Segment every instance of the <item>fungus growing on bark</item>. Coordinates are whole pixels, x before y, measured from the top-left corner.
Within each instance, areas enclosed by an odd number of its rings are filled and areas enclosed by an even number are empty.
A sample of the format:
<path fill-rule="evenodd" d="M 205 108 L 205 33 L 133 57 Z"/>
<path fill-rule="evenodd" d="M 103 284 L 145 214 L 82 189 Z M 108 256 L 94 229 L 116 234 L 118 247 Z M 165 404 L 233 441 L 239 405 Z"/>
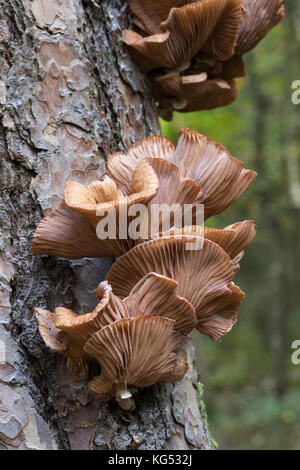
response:
<path fill-rule="evenodd" d="M 243 54 L 254 48 L 264 37 L 267 33 L 283 19 L 284 15 L 284 6 L 285 0 L 262 0 L 258 1 L 248 0 L 241 0 L 243 11 L 240 28 L 235 49 L 237 54 Z"/>
<path fill-rule="evenodd" d="M 152 22 L 154 34 L 146 37 L 129 30 L 123 31 L 123 39 L 130 48 L 134 57 L 145 72 L 160 68 L 183 70 L 187 69 L 191 60 L 197 53 L 202 52 L 209 54 L 213 54 L 216 59 L 226 60 L 233 56 L 241 19 L 241 7 L 240 0 L 205 0 L 192 3 L 187 2 L 181 8 L 171 8 L 165 21 L 157 15 L 157 19 L 161 23 Z M 149 18 L 155 7 L 154 2 L 143 2 L 148 6 Z M 143 22 L 146 15 L 139 19 Z"/>
<path fill-rule="evenodd" d="M 200 237 L 182 234 L 180 238 L 171 238 L 167 237 L 159 238 L 138 245 L 117 260 L 113 265 L 108 274 L 107 279 L 111 284 L 116 293 L 122 298 L 126 297 L 132 289 L 147 273 L 154 272 L 170 277 L 178 282 L 178 294 L 188 300 L 195 309 L 198 321 L 206 314 L 205 306 L 212 303 L 216 298 L 222 295 L 228 295 L 228 286 L 234 277 L 234 268 L 233 263 L 225 251 L 215 243 L 207 239 Z M 186 243 L 199 243 L 199 249 L 186 250 Z M 210 311 L 211 315 L 215 312 Z"/>
<path fill-rule="evenodd" d="M 154 88 L 154 95 L 159 105 L 159 112 L 164 119 L 171 120 L 173 110 L 184 112 L 209 109 L 229 104 L 236 99 L 238 92 L 233 78 L 245 76 L 245 68 L 242 55 L 252 49 L 284 16 L 284 0 L 202 0 L 198 1 L 184 0 L 151 1 L 147 0 L 130 0 L 129 5 L 134 17 L 134 22 L 141 34 L 127 30 L 123 31 L 123 40 L 127 44 L 134 59 L 144 71 L 150 73 Z"/>
<path fill-rule="evenodd" d="M 99 329 L 101 322 L 99 318 L 104 309 L 107 312 L 111 306 L 114 297 L 107 282 L 103 282 L 97 289 L 97 294 L 100 301 L 93 312 L 82 315 L 77 315 L 71 310 L 61 307 L 56 307 L 55 314 L 47 310 L 39 308 L 35 308 L 35 312 L 41 336 L 48 347 L 54 351 L 67 357 L 67 366 L 74 380 L 79 381 L 88 378 L 89 359 L 83 348 L 86 341 L 91 334 Z"/>
<path fill-rule="evenodd" d="M 208 110 L 229 105 L 237 98 L 238 90 L 234 80 L 225 80 L 220 78 L 212 79 L 207 79 L 207 74 L 205 73 L 194 75 L 181 76 L 176 73 L 172 73 L 153 78 L 153 90 L 156 101 L 159 102 L 159 111 L 161 116 L 168 121 L 172 119 L 172 114 L 174 110 L 182 112 L 190 112 L 200 110 Z"/>
<path fill-rule="evenodd" d="M 256 226 L 253 221 L 247 220 L 245 221 L 236 223 L 226 227 L 223 229 L 217 229 L 208 227 L 196 226 L 191 226 L 180 229 L 175 229 L 160 233 L 151 236 L 152 239 L 159 238 L 179 238 L 183 235 L 194 235 L 202 237 L 212 241 L 220 246 L 230 257 L 234 264 L 235 273 L 239 270 L 239 262 L 244 255 L 244 249 L 253 239 L 256 233 Z"/>
<path fill-rule="evenodd" d="M 113 294 L 111 287 L 106 281 L 99 284 L 96 293 L 100 301 L 94 310 L 89 313 L 78 315 L 71 310 L 61 307 L 57 307 L 54 314 L 44 309 L 36 308 L 35 313 L 38 323 L 40 333 L 45 343 L 50 349 L 67 357 L 67 365 L 73 378 L 78 381 L 88 378 L 88 367 L 90 356 L 86 353 L 85 346 L 88 339 L 96 332 L 107 326 L 122 320 L 137 317 L 164 317 L 172 320 L 174 330 L 177 334 L 178 340 L 182 338 L 197 326 L 197 319 L 194 307 L 185 299 L 177 294 L 178 282 L 156 273 L 151 273 L 142 279 L 135 285 L 127 298 L 123 300 Z"/>
<path fill-rule="evenodd" d="M 154 272 L 150 272 L 135 285 L 130 292 L 129 296 L 124 299 L 124 301 L 128 310 L 130 317 L 145 316 L 157 316 L 166 317 L 174 320 L 174 329 L 179 333 L 184 336 L 191 332 L 197 326 L 197 319 L 194 307 L 184 298 L 177 294 L 179 290 L 179 284 L 175 280 Z"/>
<path fill-rule="evenodd" d="M 134 146 L 134 151 L 128 154 L 120 153 L 109 158 L 107 171 L 110 177 L 123 187 L 127 187 L 131 178 L 132 173 L 140 160 L 147 158 L 150 154 L 152 159 L 164 159 L 174 164 L 179 170 L 181 177 L 192 181 L 199 186 L 194 186 L 195 203 L 204 204 L 205 219 L 212 215 L 216 215 L 224 210 L 244 193 L 256 177 L 256 172 L 249 170 L 243 169 L 243 163 L 235 158 L 221 145 L 212 141 L 207 137 L 189 129 L 182 129 L 179 134 L 179 139 L 176 149 L 165 137 L 151 136 Z M 164 192 L 168 194 L 164 187 L 165 181 L 156 197 Z M 160 173 L 158 164 L 155 169 L 159 178 Z M 172 202 L 166 197 L 170 197 L 165 194 L 166 202 Z M 190 200 L 185 202 L 194 202 Z"/>
<path fill-rule="evenodd" d="M 100 404 L 115 398 L 124 409 L 131 410 L 134 406 L 132 396 L 138 389 L 152 384 L 159 380 L 174 382 L 182 378 L 187 368 L 185 354 L 177 348 L 183 338 L 195 328 L 215 341 L 219 340 L 231 329 L 237 318 L 237 310 L 244 297 L 243 293 L 233 282 L 246 246 L 255 235 L 255 227 L 252 221 L 243 221 L 220 230 L 193 225 L 177 229 L 175 224 L 176 214 L 167 219 L 170 214 L 160 210 L 160 205 L 177 206 L 181 209 L 188 204 L 192 207 L 192 223 L 196 223 L 196 206 L 204 203 L 204 218 L 222 212 L 244 192 L 256 176 L 255 172 L 244 170 L 242 162 L 232 157 L 224 147 L 193 131 L 184 128 L 180 133 L 177 148 L 165 137 L 152 136 L 131 147 L 127 154 L 120 152 L 108 158 L 107 172 L 98 180 L 86 187 L 76 182 L 67 182 L 63 203 L 40 223 L 33 241 L 33 254 L 52 254 L 69 258 L 96 257 L 123 254 L 112 267 L 105 282 L 100 283 L 96 293 L 100 301 L 92 312 L 81 315 L 63 307 L 57 307 L 54 313 L 41 309 L 35 309 L 41 335 L 49 348 L 67 357 L 67 365 L 75 380 L 85 380 L 88 376 L 90 359 L 95 357 L 102 367 L 101 376 L 90 381 L 89 388 Z M 98 239 L 98 222 L 111 207 L 115 210 L 118 218 L 122 210 L 128 215 L 128 209 L 137 203 L 145 206 L 149 229 L 146 235 L 150 240 L 144 242 L 141 237 L 131 239 L 128 232 L 123 240 L 116 231 L 116 238 Z M 153 232 L 151 222 L 154 218 L 158 223 Z"/>
<path fill-rule="evenodd" d="M 156 272 L 174 279 L 178 282 L 178 294 L 185 298 L 194 306 L 197 317 L 197 329 L 210 337 L 215 341 L 220 339 L 231 329 L 237 318 L 237 310 L 244 297 L 243 293 L 232 281 L 238 268 L 238 263 L 242 256 L 244 248 L 248 245 L 255 235 L 255 226 L 251 220 L 229 226 L 223 230 L 205 228 L 203 237 L 203 232 L 200 227 L 188 227 L 155 235 L 154 239 L 136 246 L 116 261 L 108 273 L 107 279 L 118 296 L 125 298 L 132 290 L 134 285 L 138 285 L 139 280 L 149 273 Z M 188 243 L 194 244 L 191 248 L 187 248 Z"/>
<path fill-rule="evenodd" d="M 185 128 L 180 133 L 176 150 L 171 142 L 164 137 L 152 136 L 131 147 L 127 154 L 120 152 L 109 157 L 107 172 L 100 181 L 92 183 L 86 187 L 76 182 L 67 182 L 64 201 L 40 222 L 33 239 L 32 246 L 33 255 L 48 254 L 73 259 L 87 257 L 103 257 L 123 254 L 141 240 L 130 239 L 125 226 L 125 236 L 120 236 L 119 218 L 122 210 L 127 217 L 129 208 L 137 203 L 148 207 L 148 217 L 144 239 L 153 234 L 151 220 L 157 219 L 156 232 L 169 229 L 177 218 L 177 213 L 172 214 L 173 219 L 169 219 L 170 213 L 164 214 L 158 204 L 178 204 L 179 217 L 185 204 L 204 204 L 205 218 L 220 213 L 240 196 L 254 180 L 256 173 L 242 168 L 243 163 L 232 157 L 224 147 L 212 141 L 207 137 Z M 116 214 L 115 237 L 98 238 L 97 223 L 105 218 L 111 209 Z M 131 222 L 128 216 L 127 223 Z"/>
<path fill-rule="evenodd" d="M 125 237 L 119 235 L 119 217 L 121 210 L 125 211 L 126 217 L 131 206 L 135 204 L 142 204 L 147 206 L 158 190 L 159 182 L 155 172 L 151 166 L 144 160 L 137 165 L 131 175 L 128 187 L 119 189 L 115 181 L 106 175 L 103 175 L 101 180 L 92 183 L 86 187 L 74 181 L 68 182 L 65 189 L 64 201 L 46 217 L 42 220 L 37 229 L 32 242 L 32 251 L 34 255 L 46 254 L 73 259 L 77 259 L 85 257 L 102 257 L 119 255 L 130 248 L 132 241 Z M 116 215 L 116 238 L 108 237 L 100 240 L 97 224 L 109 214 Z"/>
<path fill-rule="evenodd" d="M 221 78 L 227 79 L 246 76 L 245 67 L 242 56 L 256 46 L 265 36 L 269 31 L 281 21 L 284 16 L 284 4 L 285 0 L 262 0 L 258 1 L 248 0 L 241 0 L 242 10 L 242 17 L 236 44 L 234 57 L 226 61 L 218 61 L 214 67 L 208 73 L 212 75 L 216 75 Z"/>
<path fill-rule="evenodd" d="M 114 397 L 124 410 L 133 410 L 135 406 L 132 397 L 137 388 L 147 387 L 158 381 L 173 381 L 176 376 L 177 381 L 184 376 L 186 369 L 182 360 L 182 356 L 177 357 L 175 352 L 179 343 L 178 336 L 174 328 L 175 321 L 167 318 L 146 316 L 137 317 L 121 320 L 105 327 L 92 335 L 85 345 L 85 350 L 88 355 L 95 357 L 101 366 L 101 376 L 93 379 L 89 384 L 89 389 L 98 402 L 102 404 Z"/>

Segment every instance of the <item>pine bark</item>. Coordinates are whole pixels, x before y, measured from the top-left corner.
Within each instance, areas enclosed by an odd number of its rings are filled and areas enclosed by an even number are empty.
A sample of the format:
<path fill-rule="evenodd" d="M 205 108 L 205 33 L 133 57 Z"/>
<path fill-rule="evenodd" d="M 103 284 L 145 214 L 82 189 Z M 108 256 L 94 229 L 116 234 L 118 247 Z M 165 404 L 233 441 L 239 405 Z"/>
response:
<path fill-rule="evenodd" d="M 85 259 L 76 262 L 50 257 L 32 257 L 31 242 L 34 231 L 41 218 L 60 201 L 66 181 L 71 179 L 86 183 L 96 179 L 105 169 L 106 156 L 118 150 L 123 150 L 152 133 L 160 134 L 156 110 L 148 82 L 131 60 L 121 40 L 121 31 L 130 24 L 126 0 L 52 0 L 0 0 L 0 139 L 1 171 L 0 320 L 0 449 L 210 449 L 211 445 L 205 422 L 198 405 L 197 381 L 192 344 L 187 340 L 189 369 L 185 379 L 176 384 L 157 384 L 138 393 L 136 401 L 136 411 L 130 414 L 122 410 L 113 402 L 101 407 L 94 402 L 85 383 L 74 383 L 69 376 L 63 359 L 46 348 L 38 332 L 32 309 L 37 306 L 53 310 L 59 304 L 81 313 L 89 311 L 96 303 L 95 288 L 104 278 L 112 260 Z M 93 363 L 91 374 L 97 373 L 97 365 Z"/>

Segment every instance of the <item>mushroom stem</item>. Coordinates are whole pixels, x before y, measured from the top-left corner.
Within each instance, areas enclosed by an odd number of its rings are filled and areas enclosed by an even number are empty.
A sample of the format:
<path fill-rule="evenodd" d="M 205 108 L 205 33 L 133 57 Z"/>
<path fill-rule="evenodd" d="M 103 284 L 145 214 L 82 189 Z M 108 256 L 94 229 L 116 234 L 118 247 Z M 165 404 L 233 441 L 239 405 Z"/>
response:
<path fill-rule="evenodd" d="M 116 400 L 121 408 L 126 411 L 134 411 L 135 409 L 135 403 L 133 399 L 132 398 L 122 399 L 116 398 Z"/>
<path fill-rule="evenodd" d="M 116 395 L 119 399 L 124 400 L 129 398 L 132 397 L 132 393 L 131 392 L 127 387 L 127 382 L 125 381 L 126 382 L 116 384 Z"/>
<path fill-rule="evenodd" d="M 175 110 L 179 110 L 183 109 L 187 106 L 188 102 L 187 99 L 183 98 L 179 98 L 175 100 L 173 100 L 173 107 Z"/>
<path fill-rule="evenodd" d="M 191 61 L 189 60 L 185 62 L 185 63 L 177 65 L 177 66 L 167 69 L 167 73 L 182 72 L 183 72 L 189 68 L 191 64 Z"/>
<path fill-rule="evenodd" d="M 135 408 L 135 403 L 132 397 L 132 392 L 127 388 L 127 384 L 126 381 L 122 383 L 117 383 L 115 387 L 115 394 L 116 400 L 121 408 L 127 411 L 133 411 Z"/>

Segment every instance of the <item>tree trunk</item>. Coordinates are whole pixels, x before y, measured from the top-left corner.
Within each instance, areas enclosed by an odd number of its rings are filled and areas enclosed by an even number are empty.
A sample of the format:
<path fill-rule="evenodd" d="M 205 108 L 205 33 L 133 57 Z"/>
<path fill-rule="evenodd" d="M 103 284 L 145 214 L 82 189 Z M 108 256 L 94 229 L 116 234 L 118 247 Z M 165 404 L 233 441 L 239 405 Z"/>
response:
<path fill-rule="evenodd" d="M 99 408 L 88 392 L 87 383 L 74 383 L 68 375 L 63 358 L 52 353 L 43 345 L 33 313 L 34 306 L 52 308 L 60 304 L 82 313 L 89 311 L 96 303 L 95 288 L 105 276 L 112 260 L 85 259 L 77 262 L 48 257 L 31 257 L 31 241 L 35 228 L 43 216 L 60 201 L 66 181 L 72 179 L 86 183 L 98 177 L 105 170 L 105 156 L 113 152 L 126 149 L 132 144 L 152 133 L 160 134 L 156 110 L 147 81 L 133 64 L 121 41 L 121 30 L 128 26 L 129 18 L 126 0 L 9 0 L 0 0 L 0 80 L 1 228 L 0 287 L 1 291 L 0 314 L 0 448 L 11 449 L 210 449 L 211 445 L 204 419 L 198 407 L 197 382 L 192 344 L 187 340 L 189 370 L 184 379 L 176 384 L 157 384 L 138 393 L 136 411 L 130 414 L 122 410 L 113 402 Z"/>

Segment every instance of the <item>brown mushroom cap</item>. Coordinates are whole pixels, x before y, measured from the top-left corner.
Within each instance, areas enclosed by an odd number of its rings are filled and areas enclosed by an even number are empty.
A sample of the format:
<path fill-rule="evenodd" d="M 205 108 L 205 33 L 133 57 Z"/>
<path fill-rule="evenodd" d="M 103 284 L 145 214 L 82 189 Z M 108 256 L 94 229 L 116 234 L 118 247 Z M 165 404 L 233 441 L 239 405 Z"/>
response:
<path fill-rule="evenodd" d="M 178 97 L 182 98 L 182 76 L 177 72 L 172 72 L 162 75 L 158 75 L 152 79 L 154 96 L 157 101 L 161 102 L 164 98 L 169 97 L 174 99 Z M 206 73 L 198 74 L 198 79 L 199 83 L 204 81 L 208 78 Z"/>
<path fill-rule="evenodd" d="M 159 136 L 150 136 L 145 139 L 132 146 L 126 154 L 121 152 L 111 155 L 108 160 L 107 167 L 107 173 L 117 184 L 120 189 L 126 194 L 130 189 L 132 175 L 138 164 L 142 160 L 146 158 L 158 158 L 170 161 L 172 160 L 175 150 L 173 143 L 168 138 Z"/>
<path fill-rule="evenodd" d="M 111 286 L 105 281 L 99 284 L 96 292 L 100 301 L 93 311 L 82 315 L 78 315 L 71 310 L 61 307 L 57 307 L 54 314 L 46 310 L 38 308 L 35 309 L 35 314 L 38 322 L 41 335 L 48 346 L 55 351 L 70 357 L 77 358 L 85 356 L 83 349 L 84 344 L 90 335 L 102 327 L 121 319 L 129 317 L 129 314 L 123 301 L 115 296 L 112 292 Z"/>
<path fill-rule="evenodd" d="M 249 220 L 244 221 L 236 223 L 229 226 L 224 229 L 217 229 L 205 227 L 205 232 L 204 236 L 209 239 L 213 241 L 223 248 L 233 261 L 242 251 L 244 254 L 244 250 L 253 239 L 256 233 L 256 226 L 253 221 Z"/>
<path fill-rule="evenodd" d="M 236 49 L 236 54 L 243 54 L 254 48 L 263 38 L 269 31 L 272 28 L 281 21 L 284 16 L 284 4 L 285 0 L 261 0 L 257 1 L 249 0 L 241 0 L 243 11 L 240 29 L 237 40 Z"/>
<path fill-rule="evenodd" d="M 234 48 L 241 20 L 241 9 L 240 0 L 205 0 L 188 4 L 180 8 L 172 8 L 166 21 L 160 24 L 160 32 L 144 38 L 135 32 L 127 30 L 123 31 L 123 39 L 131 49 L 133 56 L 145 72 L 158 68 L 170 68 L 174 67 L 179 68 L 188 62 L 198 51 L 202 50 L 221 60 L 228 60 L 234 53 Z"/>
<path fill-rule="evenodd" d="M 143 239 L 147 238 L 151 233 L 151 221 L 158 221 L 153 228 L 156 231 L 164 230 L 177 223 L 182 223 L 184 204 L 191 204 L 195 202 L 199 199 L 202 192 L 198 184 L 191 179 L 183 177 L 176 166 L 169 161 L 170 154 L 164 155 L 168 159 L 158 158 L 162 147 L 156 146 L 157 155 L 153 152 L 153 157 L 142 159 L 149 163 L 154 170 L 159 180 L 159 188 L 157 193 L 148 205 L 149 210 L 147 218 L 148 230 L 145 229 Z M 108 171 L 118 175 L 123 171 L 123 178 L 122 185 L 126 186 L 131 178 L 131 174 L 140 160 L 133 158 L 129 155 L 117 154 L 110 159 L 108 164 L 109 168 Z M 140 159 L 147 153 L 146 149 L 147 145 L 152 149 L 153 139 L 147 141 L 146 139 L 144 147 L 145 152 L 139 152 Z M 169 205 L 163 208 L 162 204 Z M 163 144 L 165 138 L 161 138 Z M 169 211 L 172 205 L 173 211 Z M 160 140 L 158 136 L 156 142 Z"/>
<path fill-rule="evenodd" d="M 226 227 L 225 230 L 227 230 L 234 233 L 233 240 L 228 248 L 224 248 L 233 260 L 234 263 L 238 263 L 241 258 L 244 254 L 244 250 L 246 247 L 253 239 L 256 234 L 256 226 L 253 221 L 249 220 L 245 220 L 247 221 L 236 223 Z"/>
<path fill-rule="evenodd" d="M 145 72 L 165 70 L 165 75 L 158 77 L 153 74 L 154 94 L 159 103 L 159 113 L 166 120 L 172 120 L 173 109 L 183 112 L 212 109 L 232 103 L 238 97 L 238 90 L 233 79 L 246 74 L 242 55 L 255 47 L 261 40 L 284 16 L 284 0 L 202 0 L 198 1 L 184 0 L 161 0 L 154 5 L 150 0 L 130 0 L 130 7 L 134 15 L 134 21 L 142 31 L 142 35 L 130 30 L 123 31 L 123 39 L 130 48 L 133 57 Z M 201 71 L 208 74 L 207 80 L 203 80 Z M 185 76 L 180 76 L 184 72 Z"/>
<path fill-rule="evenodd" d="M 205 218 L 219 213 L 224 210 L 244 193 L 256 177 L 256 172 L 243 169 L 243 163 L 231 156 L 225 147 L 198 133 L 188 129 L 182 129 L 179 134 L 178 144 L 175 151 L 169 140 L 158 136 L 146 139 L 135 146 L 134 151 L 127 155 L 123 154 L 112 155 L 108 163 L 108 172 L 112 178 L 120 180 L 125 175 L 120 183 L 125 187 L 130 179 L 131 175 L 139 161 L 146 159 L 155 170 L 158 176 L 161 172 L 161 185 L 156 197 L 161 202 L 168 197 L 164 202 L 170 202 L 176 200 L 168 195 L 175 191 L 167 185 L 166 177 L 162 174 L 167 175 L 173 171 L 172 179 L 178 177 L 170 165 L 163 166 L 159 160 L 163 159 L 176 165 L 181 175 L 181 180 L 185 186 L 195 193 L 198 187 L 190 184 L 187 180 L 191 180 L 198 185 L 202 192 L 202 196 L 197 198 L 197 203 L 204 203 Z M 182 190 L 178 196 L 183 200 L 181 196 Z M 168 190 L 163 189 L 166 185 Z M 155 197 L 151 201 L 154 203 Z M 157 162 L 152 161 L 156 158 Z M 146 158 L 150 155 L 150 159 Z"/>
<path fill-rule="evenodd" d="M 177 295 L 178 283 L 174 280 L 156 273 L 150 273 L 144 277 L 134 286 L 129 295 L 124 301 L 131 317 L 144 316 L 159 316 L 169 318 L 175 321 L 174 329 L 184 335 L 186 335 L 191 332 L 197 323 L 197 319 L 194 307 L 183 297 Z"/>
<path fill-rule="evenodd" d="M 41 334 L 46 344 L 55 351 L 67 356 L 67 365 L 72 375 L 75 380 L 84 380 L 88 375 L 88 357 L 84 349 L 84 345 L 91 335 L 105 327 L 123 319 L 140 316 L 164 316 L 175 321 L 174 329 L 181 335 L 187 335 L 197 324 L 197 318 L 193 306 L 185 299 L 176 294 L 178 285 L 174 280 L 152 273 L 141 280 L 133 289 L 127 299 L 124 301 L 113 294 L 111 287 L 106 281 L 100 283 L 96 291 L 100 301 L 93 312 L 81 315 L 77 315 L 72 311 L 62 307 L 57 307 L 54 314 L 46 310 L 40 309 L 34 309 Z"/>
<path fill-rule="evenodd" d="M 116 187 L 116 183 L 110 178 L 105 177 L 103 181 L 95 182 L 86 187 L 76 182 L 67 183 L 65 191 L 65 200 L 45 218 L 40 223 L 33 238 L 32 247 L 33 255 L 46 254 L 73 259 L 77 259 L 85 257 L 102 257 L 119 255 L 128 250 L 132 244 L 132 240 L 119 238 L 118 231 L 116 239 L 111 238 L 99 239 L 96 234 L 97 224 L 112 211 L 116 216 L 116 228 L 119 229 L 119 212 L 122 208 L 128 210 L 134 204 L 139 203 L 147 206 L 158 190 L 159 181 L 151 165 L 145 161 L 139 161 L 131 175 L 130 188 L 126 196 Z M 100 210 L 103 215 L 99 215 Z"/>
<path fill-rule="evenodd" d="M 47 346 L 54 351 L 63 354 L 66 352 L 66 343 L 57 339 L 57 333 L 60 331 L 55 327 L 54 319 L 55 315 L 51 312 L 47 310 L 40 308 L 35 308 L 34 313 L 36 317 L 40 334 L 44 341 Z"/>
<path fill-rule="evenodd" d="M 229 105 L 238 97 L 238 90 L 235 81 L 233 80 L 226 81 L 222 79 L 210 79 L 202 82 L 198 82 L 198 76 L 184 76 L 182 79 L 182 98 L 187 102 L 185 106 L 180 109 L 181 112 L 190 112 L 200 110 L 208 110 Z"/>
<path fill-rule="evenodd" d="M 200 186 L 194 181 L 192 179 L 183 177 L 176 166 L 170 162 L 160 158 L 147 158 L 146 160 L 152 167 L 155 171 L 160 182 L 159 189 L 156 195 L 154 196 L 149 205 L 166 203 L 170 205 L 173 204 L 190 204 L 199 198 L 202 193 Z"/>
<path fill-rule="evenodd" d="M 178 294 L 185 298 L 194 306 L 198 320 L 205 316 L 205 305 L 224 295 L 228 295 L 229 289 L 228 285 L 234 277 L 234 269 L 233 264 L 226 252 L 219 246 L 212 241 L 183 234 L 181 238 L 163 238 L 152 240 L 136 246 L 116 261 L 106 277 L 120 297 L 126 297 L 136 283 L 148 273 L 155 272 L 171 278 L 178 282 Z M 202 249 L 194 250 L 187 250 L 185 245 L 196 239 L 202 241 Z"/>
<path fill-rule="evenodd" d="M 108 280 L 117 289 L 119 296 L 125 296 L 131 285 L 136 284 L 131 293 L 134 299 L 135 292 L 143 282 L 137 283 L 137 279 L 143 277 L 147 271 L 151 273 L 148 277 L 152 283 L 157 275 L 150 271 L 155 271 L 168 276 L 178 281 L 178 293 L 188 300 L 195 308 L 198 321 L 197 328 L 200 332 L 209 336 L 214 341 L 219 341 L 232 327 L 237 319 L 237 311 L 244 297 L 244 293 L 236 286 L 231 281 L 234 275 L 234 267 L 227 254 L 215 243 L 208 239 L 203 240 L 203 249 L 195 251 L 185 251 L 185 242 L 194 240 L 198 236 L 182 235 L 180 239 L 173 234 L 173 238 L 161 238 L 137 246 L 118 259 L 112 267 L 108 275 Z M 228 249 L 232 257 L 247 240 L 242 241 L 233 230 L 219 230 L 211 229 L 206 232 L 207 236 L 215 240 Z M 249 221 L 236 225 L 242 233 Z M 139 301 L 143 307 L 145 303 L 139 296 Z M 165 316 L 171 317 L 170 312 L 166 310 Z M 147 289 L 147 294 L 151 293 L 153 289 Z M 150 297 L 155 303 L 155 295 Z M 186 334 L 188 329 L 181 331 Z M 149 297 L 146 302 L 150 304 Z M 134 309 L 135 313 L 140 311 Z M 134 271 L 131 266 L 135 266 Z M 186 315 L 181 318 L 186 319 Z M 143 280 L 147 279 L 147 275 Z"/>
<path fill-rule="evenodd" d="M 69 340 L 55 325 L 55 316 L 52 312 L 39 308 L 35 308 L 34 312 L 38 323 L 40 333 L 45 343 L 50 349 L 67 357 L 67 366 L 72 377 L 76 381 L 80 381 L 84 380 L 88 377 L 89 367 L 89 361 L 86 355 L 82 349 L 78 352 L 78 348 L 71 347 L 74 356 L 70 358 L 70 344 Z"/>
<path fill-rule="evenodd" d="M 209 69 L 209 74 L 213 76 L 217 76 L 225 80 L 230 80 L 235 78 L 242 77 L 246 76 L 246 71 L 245 64 L 241 55 L 236 54 L 231 58 L 224 62 L 218 62 L 213 68 Z"/>
<path fill-rule="evenodd" d="M 182 112 L 187 112 L 201 110 L 207 110 L 228 105 L 232 103 L 238 96 L 238 90 L 234 80 L 230 80 L 226 81 L 220 78 L 208 79 L 206 73 L 194 75 L 187 75 L 181 76 L 176 73 L 170 73 L 165 75 L 154 77 L 153 82 L 154 95 L 159 103 L 159 110 L 162 116 L 166 120 L 172 119 L 172 110 L 178 110 Z"/>
<path fill-rule="evenodd" d="M 169 237 L 170 238 L 179 238 L 183 235 L 193 235 L 205 238 L 212 241 L 221 247 L 230 257 L 236 263 L 237 258 L 244 254 L 244 250 L 248 244 L 252 241 L 256 233 L 256 226 L 253 221 L 249 220 L 236 223 L 226 227 L 223 229 L 218 229 L 200 226 L 189 226 L 178 229 L 174 229 L 156 234 L 151 237 L 152 239 Z"/>
<path fill-rule="evenodd" d="M 128 318 L 129 314 L 125 304 L 122 300 L 117 298 L 112 292 L 111 286 L 105 281 L 100 283 L 96 291 L 97 295 L 100 299 L 100 302 L 92 312 L 77 316 L 74 312 L 63 307 L 57 307 L 55 311 L 55 326 L 60 331 L 58 335 L 63 337 L 67 347 L 66 354 L 71 357 L 80 357 L 85 355 L 84 350 L 84 345 L 88 338 L 96 331 L 107 325 L 124 318 Z"/>
<path fill-rule="evenodd" d="M 159 179 L 160 184 L 159 189 L 156 195 L 151 201 L 149 205 L 148 218 L 148 238 L 151 234 L 159 231 L 166 230 L 173 226 L 182 226 L 184 223 L 184 209 L 201 199 L 202 191 L 199 185 L 191 179 L 183 177 L 176 166 L 170 162 L 159 158 L 147 158 L 146 160 L 154 169 Z M 191 218 L 192 216 L 192 208 L 191 210 Z"/>
<path fill-rule="evenodd" d="M 245 296 L 241 289 L 232 282 L 228 284 L 228 290 L 221 295 L 205 303 L 202 308 L 202 315 L 198 318 L 197 330 L 202 333 L 209 336 L 214 342 L 220 341 L 224 335 L 229 332 L 237 321 L 237 311 L 241 304 Z"/>
<path fill-rule="evenodd" d="M 89 225 L 87 225 L 85 220 L 81 214 L 76 212 L 71 209 L 63 202 L 40 222 L 34 235 L 32 243 L 32 251 L 33 255 L 41 255 L 45 254 L 72 259 L 78 259 L 86 257 L 98 257 L 113 256 L 116 251 L 125 252 L 127 245 L 126 240 L 119 240 L 119 246 L 97 238 L 95 230 Z"/>
<path fill-rule="evenodd" d="M 179 138 L 173 161 L 184 177 L 193 179 L 200 186 L 203 191 L 203 196 L 200 202 L 204 204 L 205 215 L 205 219 L 212 215 L 216 215 L 223 211 L 244 193 L 256 177 L 256 172 L 243 169 L 243 163 L 230 155 L 226 148 L 221 145 L 214 142 L 207 137 L 188 129 L 182 129 L 179 134 Z"/>
<path fill-rule="evenodd" d="M 188 367 L 186 354 L 184 350 L 180 348 L 176 350 L 176 357 L 177 355 L 176 362 L 174 368 L 171 373 L 166 374 L 160 377 L 160 381 L 162 382 L 166 382 L 173 383 L 182 380 L 187 371 Z"/>
<path fill-rule="evenodd" d="M 138 163 L 132 174 L 130 185 L 130 193 L 124 196 L 121 191 L 117 189 L 116 183 L 106 175 L 103 181 L 95 182 L 86 187 L 76 182 L 68 182 L 65 189 L 65 201 L 68 206 L 74 210 L 80 212 L 94 227 L 101 218 L 97 213 L 99 210 L 106 211 L 113 207 L 118 212 L 119 207 L 127 205 L 128 209 L 133 204 L 148 204 L 157 192 L 159 185 L 158 179 L 152 167 L 144 160 Z"/>
<path fill-rule="evenodd" d="M 103 398 L 103 393 L 109 393 L 108 388 L 104 389 L 103 384 L 123 384 L 123 394 L 119 392 L 119 399 L 127 399 L 130 395 L 127 386 L 146 387 L 160 380 L 160 376 L 165 376 L 172 373 L 176 364 L 176 355 L 174 351 L 178 344 L 178 339 L 174 329 L 174 320 L 158 317 L 142 316 L 119 321 L 102 329 L 92 335 L 85 345 L 86 353 L 96 358 L 101 366 L 103 381 L 100 380 L 101 393 Z M 99 385 L 99 379 L 96 384 L 94 380 L 90 387 L 91 393 L 100 394 L 95 385 Z"/>
<path fill-rule="evenodd" d="M 115 182 L 110 178 L 105 175 L 102 181 L 94 181 L 86 187 L 78 182 L 74 181 L 68 181 L 65 187 L 64 194 L 64 200 L 68 207 L 80 213 L 93 224 L 96 214 L 97 209 L 107 204 L 107 209 L 112 204 L 116 205 L 118 200 L 125 196 L 118 190 Z"/>
<path fill-rule="evenodd" d="M 171 9 L 175 7 L 179 8 L 180 7 L 189 3 L 193 3 L 195 0 L 161 0 L 153 4 L 153 1 L 149 0 L 129 0 L 129 5 L 130 9 L 136 18 L 134 20 L 137 25 L 148 34 L 155 34 L 161 32 L 160 28 L 160 24 L 167 19 Z M 135 21 L 137 17 L 138 21 Z"/>
<path fill-rule="evenodd" d="M 214 310 L 218 313 L 210 313 L 198 320 L 197 330 L 202 333 L 210 337 L 214 342 L 220 341 L 233 327 L 237 320 L 237 311 L 244 298 L 245 294 L 236 286 L 232 285 L 229 289 L 228 295 L 223 295 L 219 298 L 220 308 L 218 312 L 216 304 Z"/>
<path fill-rule="evenodd" d="M 160 150 L 158 146 L 157 154 L 152 157 L 144 157 L 143 152 L 138 156 L 153 167 L 159 181 L 159 188 L 156 195 L 152 199 L 148 207 L 159 204 L 191 204 L 199 198 L 201 193 L 201 187 L 191 179 L 183 177 L 176 166 L 167 159 L 159 158 Z M 138 158 L 132 159 L 131 155 L 115 154 L 108 163 L 109 169 L 107 170 L 113 174 L 120 174 L 124 168 L 122 185 L 126 186 L 131 178 L 132 171 L 134 172 L 136 165 L 140 164 Z M 149 140 L 149 146 L 151 149 L 153 140 Z M 161 138 L 163 143 L 165 138 Z M 147 155 L 146 148 L 144 153 Z M 173 155 L 175 150 L 173 147 Z M 168 154 L 166 157 L 170 158 Z"/>

